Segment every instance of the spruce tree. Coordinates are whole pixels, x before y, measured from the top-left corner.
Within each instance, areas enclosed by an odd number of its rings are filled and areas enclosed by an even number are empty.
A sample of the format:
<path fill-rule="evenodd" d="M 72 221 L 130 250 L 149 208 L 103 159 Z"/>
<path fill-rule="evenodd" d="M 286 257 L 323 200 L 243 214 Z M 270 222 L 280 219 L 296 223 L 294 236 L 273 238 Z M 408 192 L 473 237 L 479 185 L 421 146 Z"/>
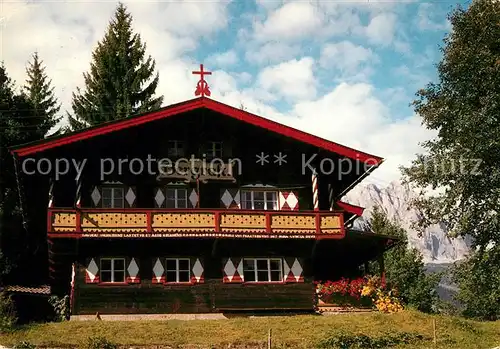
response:
<path fill-rule="evenodd" d="M 2 282 L 15 263 L 20 261 L 21 256 L 26 246 L 25 242 L 19 242 L 22 225 L 19 203 L 19 197 L 16 176 L 12 158 L 7 148 L 11 146 L 41 139 L 34 107 L 27 95 L 23 93 L 17 94 L 13 83 L 8 76 L 5 67 L 1 64 L 0 69 L 0 282 Z"/>
<path fill-rule="evenodd" d="M 155 62 L 149 55 L 146 59 L 146 45 L 142 43 L 140 35 L 132 32 L 132 16 L 120 2 L 103 38 L 98 44 L 93 53 L 93 59 L 89 73 L 84 73 L 85 91 L 78 90 L 73 94 L 72 107 L 74 116 L 68 115 L 70 127 L 74 130 L 108 121 L 126 117 L 132 114 L 152 111 L 160 108 L 164 97 L 154 97 L 159 80 L 158 72 L 155 75 Z"/>
<path fill-rule="evenodd" d="M 38 132 L 43 137 L 60 121 L 61 117 L 58 116 L 61 106 L 58 102 L 54 94 L 54 87 L 52 87 L 52 81 L 48 79 L 43 64 L 43 62 L 39 57 L 37 52 L 35 52 L 32 57 L 33 60 L 27 66 L 26 71 L 28 78 L 24 87 L 26 93 L 34 108 L 34 117 L 37 118 L 38 124 Z"/>

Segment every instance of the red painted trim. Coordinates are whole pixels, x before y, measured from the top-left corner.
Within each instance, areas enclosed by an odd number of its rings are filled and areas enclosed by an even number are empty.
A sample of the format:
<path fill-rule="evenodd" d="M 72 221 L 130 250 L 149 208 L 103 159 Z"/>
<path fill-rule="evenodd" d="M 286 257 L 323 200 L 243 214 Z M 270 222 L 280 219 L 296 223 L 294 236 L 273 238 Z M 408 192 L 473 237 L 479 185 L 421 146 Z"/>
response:
<path fill-rule="evenodd" d="M 321 230 L 321 217 L 338 216 L 343 225 L 344 222 L 343 211 L 262 211 L 231 209 L 144 209 L 127 208 L 113 209 L 94 208 L 88 209 L 54 208 L 50 208 L 48 213 L 66 212 L 75 213 L 76 217 L 76 223 L 75 227 L 67 227 L 67 231 L 54 232 L 54 230 L 48 232 L 48 238 L 83 238 L 86 234 L 103 235 L 110 237 L 114 234 L 123 234 L 130 233 L 132 238 L 134 234 L 141 234 L 153 237 L 159 234 L 168 234 L 168 232 L 154 232 L 152 226 L 152 221 L 149 217 L 156 213 L 170 213 L 174 212 L 183 213 L 207 213 L 214 214 L 214 225 L 203 227 L 198 231 L 182 230 L 183 227 L 177 227 L 177 233 L 189 235 L 189 233 L 196 234 L 207 234 L 224 233 L 226 236 L 246 234 L 255 234 L 259 236 L 263 236 L 271 234 L 284 234 L 290 236 L 298 235 L 303 236 L 316 236 L 317 239 L 342 239 L 345 235 L 345 228 L 341 226 L 341 234 L 323 234 Z M 82 214 L 87 213 L 108 213 L 106 212 L 139 213 L 146 214 L 148 218 L 145 226 L 130 227 L 130 229 L 140 228 L 143 231 L 129 231 L 125 229 L 111 232 L 107 231 L 97 231 L 100 229 L 87 229 L 83 233 L 81 226 Z M 265 215 L 265 232 L 262 230 L 226 231 L 221 231 L 220 226 L 220 216 L 224 213 L 228 213 L 256 215 Z M 293 229 L 289 229 L 274 231 L 271 226 L 272 215 L 279 215 L 302 216 L 313 216 L 315 220 L 315 228 L 309 232 L 298 232 Z"/>
<path fill-rule="evenodd" d="M 52 211 L 49 209 L 47 212 L 47 232 L 51 232 L 53 231 L 52 228 Z"/>
<path fill-rule="evenodd" d="M 338 144 L 290 127 L 278 123 L 237 108 L 215 101 L 211 99 L 205 98 L 203 101 L 203 105 L 207 108 L 245 122 L 283 135 L 318 147 L 347 157 L 364 162 L 371 159 L 374 163 L 372 164 L 379 164 L 382 160 L 382 158 L 369 154 L 361 152 L 351 148 Z"/>
<path fill-rule="evenodd" d="M 345 237 L 346 232 L 345 231 L 345 227 L 344 216 L 342 213 L 339 218 L 340 220 L 340 225 L 342 237 Z"/>
<path fill-rule="evenodd" d="M 151 113 L 104 124 L 99 126 L 63 137 L 59 137 L 55 139 L 48 139 L 37 144 L 26 146 L 11 150 L 11 152 L 20 156 L 24 156 L 60 146 L 91 138 L 97 136 L 124 129 L 187 112 L 196 109 L 203 107 L 247 123 L 285 136 L 326 150 L 349 158 L 363 162 L 370 162 L 374 165 L 378 165 L 382 162 L 382 158 L 341 145 L 278 123 L 270 120 L 210 99 L 205 97 L 201 97 L 168 107 L 158 111 Z"/>
<path fill-rule="evenodd" d="M 126 118 L 118 121 L 103 124 L 96 127 L 63 137 L 59 137 L 55 139 L 48 138 L 47 140 L 35 145 L 30 145 L 17 149 L 12 150 L 12 152 L 20 156 L 25 156 L 45 150 L 68 144 L 116 131 L 143 124 L 149 122 L 186 112 L 199 108 L 203 106 L 202 100 L 198 98 L 181 103 L 152 113 L 130 118 Z"/>
<path fill-rule="evenodd" d="M 163 275 L 161 276 L 159 282 L 158 279 L 153 273 L 152 280 L 151 279 L 152 283 L 153 284 L 164 284 L 165 282 L 165 276 Z"/>
<path fill-rule="evenodd" d="M 342 209 L 348 212 L 358 216 L 362 216 L 363 213 L 365 208 L 347 203 L 341 201 L 337 201 L 337 205 Z"/>
<path fill-rule="evenodd" d="M 244 280 L 243 285 L 283 285 L 291 283 L 292 282 L 278 281 L 245 281 Z"/>
<path fill-rule="evenodd" d="M 58 233 L 48 233 L 48 238 L 74 238 L 76 239 L 83 238 L 83 234 L 81 233 L 62 233 L 56 232 Z"/>
<path fill-rule="evenodd" d="M 76 232 L 79 233 L 82 231 L 81 228 L 81 211 L 80 209 L 76 209 L 75 212 L 76 228 Z"/>
<path fill-rule="evenodd" d="M 215 232 L 218 233 L 220 232 L 220 212 L 216 211 L 214 217 L 215 228 Z"/>
<path fill-rule="evenodd" d="M 316 234 L 319 235 L 321 234 L 321 215 L 320 213 L 316 213 L 315 216 L 315 220 Z"/>
<path fill-rule="evenodd" d="M 306 215 L 317 214 L 318 212 L 313 210 L 301 211 L 277 210 L 255 210 L 233 209 L 199 209 L 195 208 L 187 209 L 183 208 L 179 209 L 151 208 L 82 208 L 81 211 L 87 213 L 104 213 L 108 212 L 117 213 L 121 212 L 124 213 L 145 213 L 149 212 L 156 213 L 218 213 L 226 213 L 230 214 L 234 213 L 253 214 L 280 214 L 297 216 L 298 215 Z M 50 208 L 49 210 L 56 212 L 75 212 L 75 208 L 64 207 L 60 208 Z M 337 215 L 342 213 L 345 211 L 339 210 L 332 211 L 328 210 L 324 210 L 319 212 L 321 215 Z"/>
<path fill-rule="evenodd" d="M 100 282 L 96 285 L 100 286 L 104 286 L 106 287 L 113 286 L 127 286 L 130 284 L 126 282 Z"/>
<path fill-rule="evenodd" d="M 153 212 L 149 211 L 145 214 L 147 214 L 147 231 L 149 232 L 153 232 L 153 227 L 152 229 L 153 222 L 152 213 Z"/>
<path fill-rule="evenodd" d="M 267 233 L 271 233 L 272 232 L 271 227 L 271 213 L 267 214 L 265 216 L 266 222 L 265 220 L 266 227 L 266 231 Z"/>
<path fill-rule="evenodd" d="M 195 282 L 163 282 L 163 285 L 166 286 L 192 286 L 196 284 Z"/>

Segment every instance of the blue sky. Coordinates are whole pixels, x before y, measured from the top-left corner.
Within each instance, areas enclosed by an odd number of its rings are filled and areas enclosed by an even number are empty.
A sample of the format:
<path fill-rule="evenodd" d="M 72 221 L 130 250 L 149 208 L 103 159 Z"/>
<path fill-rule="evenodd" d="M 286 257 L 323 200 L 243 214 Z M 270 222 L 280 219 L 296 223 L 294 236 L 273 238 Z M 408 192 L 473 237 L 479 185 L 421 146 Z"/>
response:
<path fill-rule="evenodd" d="M 201 62 L 214 73 L 208 79 L 214 99 L 236 106 L 242 104 L 250 111 L 331 140 L 386 158 L 386 162 L 370 179 L 381 186 L 399 178 L 398 166 L 407 164 L 420 149 L 419 143 L 435 135 L 420 125 L 420 119 L 409 106 L 416 91 L 436 79 L 436 65 L 441 57 L 439 49 L 444 37 L 451 29 L 445 15 L 459 3 L 450 2 L 306 1 L 288 1 L 242 0 L 236 1 L 219 1 L 125 2 L 134 19 L 134 28 L 147 44 L 147 52 L 155 59 L 160 76 L 160 85 L 157 92 L 165 96 L 165 105 L 193 98 L 197 78 L 190 74 Z M 88 70 L 93 49 L 101 38 L 117 4 L 112 1 L 84 2 L 8 1 L 1 8 L 1 55 L 9 73 L 19 84 L 25 81 L 24 68 L 33 51 L 38 51 L 46 66 L 64 110 L 71 111 L 71 93 L 77 86 L 83 87 L 82 73 Z"/>

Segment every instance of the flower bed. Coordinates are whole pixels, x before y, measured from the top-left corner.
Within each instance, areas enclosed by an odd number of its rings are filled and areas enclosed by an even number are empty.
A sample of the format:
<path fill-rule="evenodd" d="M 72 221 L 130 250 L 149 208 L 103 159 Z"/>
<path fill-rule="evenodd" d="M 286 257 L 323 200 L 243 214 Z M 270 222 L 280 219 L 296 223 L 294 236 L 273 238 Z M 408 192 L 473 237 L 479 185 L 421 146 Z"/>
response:
<path fill-rule="evenodd" d="M 401 303 L 397 297 L 397 293 L 395 289 L 387 290 L 386 285 L 384 280 L 375 276 L 370 276 L 350 280 L 345 278 L 335 281 L 315 282 L 316 286 L 316 291 L 318 298 L 318 305 L 345 308 L 375 308 L 379 311 L 386 312 L 396 312 L 403 309 Z"/>

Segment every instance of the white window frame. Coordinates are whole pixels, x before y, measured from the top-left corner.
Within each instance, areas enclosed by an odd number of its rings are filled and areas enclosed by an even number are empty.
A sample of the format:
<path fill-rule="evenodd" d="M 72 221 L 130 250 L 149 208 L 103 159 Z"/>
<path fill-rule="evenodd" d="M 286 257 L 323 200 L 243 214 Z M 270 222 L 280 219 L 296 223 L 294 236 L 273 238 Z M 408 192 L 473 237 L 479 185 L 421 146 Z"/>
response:
<path fill-rule="evenodd" d="M 99 273 L 101 282 L 108 283 L 124 283 L 126 280 L 126 265 L 125 258 L 101 258 L 100 260 L 100 264 Z M 102 274 L 103 270 L 105 272 L 111 272 L 111 281 L 102 281 Z M 111 270 L 105 269 L 102 268 L 102 262 L 105 261 L 110 261 L 111 266 Z M 119 280 L 119 281 L 115 280 L 115 273 L 116 271 L 123 272 L 123 280 Z M 116 270 L 115 267 L 115 261 L 123 261 L 123 269 L 120 269 Z"/>
<path fill-rule="evenodd" d="M 256 192 L 260 193 L 264 193 L 264 210 L 279 210 L 279 204 L 278 200 L 279 194 L 278 196 L 278 191 L 268 190 L 242 190 L 241 193 L 241 197 L 242 209 L 253 210 L 255 210 L 255 201 L 254 197 Z M 274 193 L 276 199 L 274 202 L 276 203 L 275 208 L 268 208 L 267 206 L 268 202 L 267 195 L 270 193 Z M 243 207 L 247 202 L 248 201 L 243 198 L 245 194 L 250 194 L 250 196 L 251 208 L 247 207 Z"/>
<path fill-rule="evenodd" d="M 189 201 L 188 194 L 188 189 L 184 187 L 169 187 L 167 186 L 164 190 L 165 199 L 164 203 L 164 207 L 167 208 L 167 202 L 169 201 L 167 193 L 168 190 L 174 190 L 175 194 L 175 207 L 173 208 L 187 209 L 189 205 L 188 202 Z M 185 203 L 186 203 L 185 207 L 179 207 L 179 196 L 178 194 L 180 190 L 184 191 L 185 193 Z"/>
<path fill-rule="evenodd" d="M 222 158 L 223 152 L 223 142 L 217 141 L 212 141 L 208 143 L 209 147 L 207 154 L 207 157 L 212 158 Z"/>
<path fill-rule="evenodd" d="M 165 261 L 165 271 L 166 283 L 186 283 L 191 282 L 192 273 L 191 272 L 191 260 L 188 258 L 166 258 Z M 175 268 L 176 276 L 176 281 L 168 280 L 167 276 L 169 271 L 175 271 L 173 270 L 167 269 L 168 260 L 169 261 L 175 261 L 176 263 L 176 270 Z M 186 281 L 179 281 L 179 274 L 181 271 L 185 272 L 187 271 L 188 273 L 188 280 Z M 179 261 L 183 260 L 181 261 L 187 261 L 188 263 L 188 270 L 181 270 L 180 271 L 179 265 Z"/>
<path fill-rule="evenodd" d="M 263 283 L 283 282 L 284 278 L 283 271 L 283 258 L 270 257 L 268 258 L 243 258 L 243 268 L 246 266 L 245 261 L 252 261 L 254 266 L 254 281 L 250 281 L 244 280 L 244 282 L 248 282 Z M 267 261 L 267 267 L 268 279 L 264 281 L 258 279 L 258 271 L 264 271 L 257 269 L 257 261 L 261 261 L 263 260 Z M 278 270 L 271 270 L 271 261 L 279 261 L 280 267 L 280 276 L 281 276 L 279 280 L 271 280 L 271 271 L 278 271 Z M 245 275 L 245 269 L 243 271 Z"/>
<path fill-rule="evenodd" d="M 185 156 L 185 142 L 180 140 L 169 140 L 168 143 L 168 148 L 167 153 L 168 151 L 168 156 L 178 157 L 181 156 Z"/>
<path fill-rule="evenodd" d="M 102 186 L 101 189 L 101 199 L 100 204 L 101 208 L 124 208 L 125 202 L 125 188 L 118 186 Z M 105 207 L 104 204 L 105 190 L 110 190 L 111 192 L 111 207 Z M 115 206 L 115 191 L 118 191 L 117 190 L 121 191 L 121 206 Z"/>

